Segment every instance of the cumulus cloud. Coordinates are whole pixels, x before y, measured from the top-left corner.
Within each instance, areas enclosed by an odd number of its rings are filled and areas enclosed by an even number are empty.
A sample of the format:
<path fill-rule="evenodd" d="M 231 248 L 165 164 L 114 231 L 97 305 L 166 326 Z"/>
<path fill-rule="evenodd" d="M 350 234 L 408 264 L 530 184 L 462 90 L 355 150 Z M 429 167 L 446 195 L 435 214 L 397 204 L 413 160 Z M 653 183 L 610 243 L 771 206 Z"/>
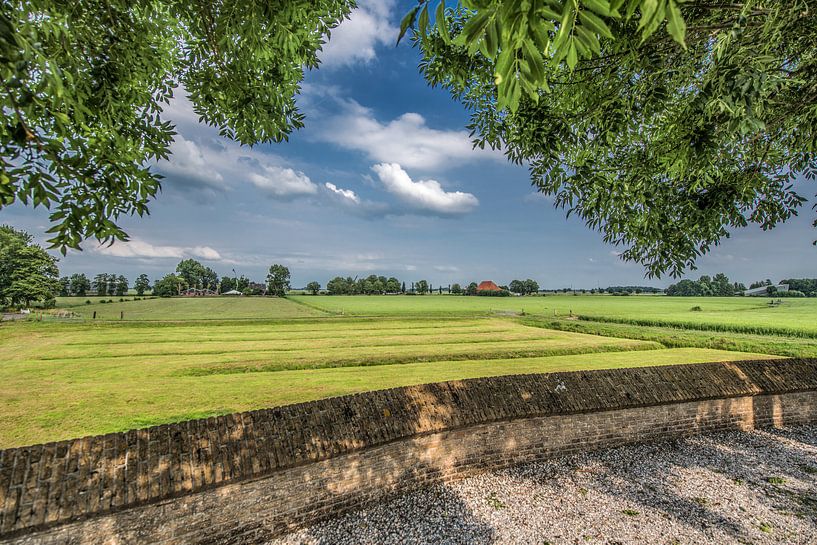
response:
<path fill-rule="evenodd" d="M 328 182 L 324 184 L 328 191 L 337 196 L 342 202 L 346 202 L 354 204 L 360 204 L 361 200 L 353 190 L 349 190 L 340 188 L 334 184 Z"/>
<path fill-rule="evenodd" d="M 100 254 L 114 257 L 147 259 L 156 258 L 168 258 L 181 259 L 189 257 L 193 257 L 210 261 L 219 261 L 223 259 L 219 252 L 211 247 L 205 246 L 186 247 L 169 245 L 155 245 L 136 237 L 126 242 L 118 241 L 111 245 L 101 245 L 94 250 Z"/>
<path fill-rule="evenodd" d="M 378 176 L 385 189 L 396 196 L 404 203 L 416 211 L 440 215 L 458 215 L 470 212 L 478 206 L 479 200 L 472 194 L 458 191 L 452 192 L 446 192 L 437 180 L 423 180 L 413 181 L 404 169 L 398 163 L 380 163 L 371 168 Z"/>
<path fill-rule="evenodd" d="M 291 169 L 270 165 L 262 167 L 261 172 L 252 173 L 248 176 L 251 183 L 268 194 L 275 197 L 290 198 L 298 196 L 315 194 L 317 191 L 317 185 L 311 181 L 309 177 L 302 172 Z"/>
<path fill-rule="evenodd" d="M 350 65 L 361 62 L 370 62 L 376 58 L 376 47 L 383 45 L 389 45 L 395 42 L 399 31 L 390 21 L 395 3 L 395 0 L 359 0 L 357 8 L 353 10 L 348 20 L 344 21 L 332 32 L 329 40 L 319 55 L 323 68 L 336 68 Z"/>
<path fill-rule="evenodd" d="M 340 113 L 323 115 L 323 121 L 313 134 L 317 140 L 334 144 L 342 148 L 362 152 L 376 162 L 396 162 L 409 168 L 436 169 L 454 166 L 479 157 L 505 161 L 500 153 L 473 148 L 468 133 L 460 130 L 440 130 L 429 127 L 422 115 L 415 113 L 406 113 L 390 121 L 382 122 L 376 118 L 373 111 L 353 101 L 334 98 L 334 102 L 340 107 Z"/>
<path fill-rule="evenodd" d="M 168 161 L 159 161 L 155 167 L 169 179 L 163 186 L 171 189 L 181 184 L 186 191 L 192 187 L 198 190 L 192 195 L 206 200 L 217 193 L 233 189 L 240 184 L 251 184 L 273 198 L 289 199 L 301 196 L 316 195 L 319 187 L 304 173 L 286 166 L 287 161 L 275 154 L 244 146 L 218 136 L 214 129 L 200 125 L 189 101 L 182 90 L 166 109 L 166 116 L 176 123 L 179 133 L 170 147 L 171 154 Z"/>
<path fill-rule="evenodd" d="M 224 188 L 224 177 L 208 162 L 202 149 L 199 145 L 179 134 L 170 146 L 171 158 L 167 161 L 160 161 L 157 165 L 158 170 L 167 176 L 182 178 L 184 182 L 201 185 L 220 190 Z"/>
<path fill-rule="evenodd" d="M 367 218 L 381 217 L 387 214 L 394 212 L 388 204 L 362 199 L 354 190 L 341 188 L 332 183 L 328 182 L 324 184 L 326 195 L 331 202 L 340 206 L 355 215 Z"/>

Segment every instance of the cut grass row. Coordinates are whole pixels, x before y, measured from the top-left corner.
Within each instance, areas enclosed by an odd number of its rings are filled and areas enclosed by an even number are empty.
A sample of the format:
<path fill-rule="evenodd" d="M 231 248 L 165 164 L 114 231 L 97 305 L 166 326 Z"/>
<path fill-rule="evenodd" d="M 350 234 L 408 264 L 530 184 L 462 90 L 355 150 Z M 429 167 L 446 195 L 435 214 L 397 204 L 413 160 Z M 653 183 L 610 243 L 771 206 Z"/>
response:
<path fill-rule="evenodd" d="M 669 348 L 688 347 L 771 354 L 789 357 L 817 357 L 817 339 L 805 337 L 795 337 L 712 331 L 673 327 L 645 326 L 623 323 L 579 320 L 556 319 L 537 317 L 524 317 L 519 320 L 528 325 L 565 331 L 612 337 L 655 342 Z"/>
<path fill-rule="evenodd" d="M 725 361 L 763 357 L 759 355 L 699 349 L 671 349 L 643 351 L 512 359 L 488 359 L 337 368 L 197 376 L 174 375 L 174 366 L 110 366 L 87 362 L 83 366 L 0 364 L 0 448 L 4 448 L 119 431 L 165 423 L 269 407 L 371 390 L 434 382 L 499 375 Z"/>
<path fill-rule="evenodd" d="M 798 328 L 771 326 L 760 323 L 747 325 L 734 323 L 715 323 L 704 321 L 697 322 L 681 320 L 626 318 L 591 315 L 579 315 L 577 319 L 594 322 L 604 322 L 628 325 L 651 327 L 683 329 L 762 335 L 800 337 L 817 339 L 817 330 Z"/>
<path fill-rule="evenodd" d="M 234 326 L 208 327 L 210 338 L 205 341 L 187 328 L 181 328 L 183 337 L 173 328 L 163 327 L 153 333 L 167 335 L 174 342 L 105 343 L 104 329 L 83 330 L 77 326 L 51 330 L 44 327 L 16 327 L 17 335 L 6 335 L 0 348 L 0 361 L 23 364 L 27 369 L 74 368 L 78 374 L 92 368 L 103 375 L 109 368 L 156 369 L 173 369 L 176 374 L 191 376 L 232 373 L 265 372 L 289 369 L 310 369 L 346 366 L 366 366 L 440 360 L 488 359 L 532 357 L 601 352 L 660 349 L 657 343 L 597 336 L 529 327 L 507 319 L 487 319 L 452 322 L 450 330 L 444 326 L 419 328 L 411 327 L 426 324 L 418 320 L 384 321 L 378 331 L 374 322 L 363 322 L 369 329 L 357 330 L 358 322 L 349 318 L 342 325 L 333 321 L 313 323 L 307 328 L 294 332 L 287 326 L 259 326 L 243 333 L 265 334 L 263 338 L 254 337 L 244 338 Z M 132 331 L 120 326 L 108 332 L 110 338 L 127 338 L 144 332 L 141 328 Z M 279 339 L 275 335 L 279 328 L 287 332 Z M 229 329 L 228 333 L 219 333 L 222 328 Z"/>

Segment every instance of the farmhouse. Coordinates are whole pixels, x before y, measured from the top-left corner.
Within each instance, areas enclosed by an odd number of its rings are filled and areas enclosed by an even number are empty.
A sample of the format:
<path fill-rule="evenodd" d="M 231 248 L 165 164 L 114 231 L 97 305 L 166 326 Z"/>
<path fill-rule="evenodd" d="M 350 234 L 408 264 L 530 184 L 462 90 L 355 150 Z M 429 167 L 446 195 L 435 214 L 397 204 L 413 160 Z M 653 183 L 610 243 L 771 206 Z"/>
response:
<path fill-rule="evenodd" d="M 501 291 L 500 287 L 492 281 L 488 280 L 482 282 L 477 286 L 477 291 Z"/>
<path fill-rule="evenodd" d="M 776 293 L 789 292 L 789 284 L 779 284 L 775 286 L 762 286 L 746 290 L 742 293 L 746 296 L 764 296 L 768 295 L 768 288 L 772 287 L 776 288 Z"/>
<path fill-rule="evenodd" d="M 213 296 L 218 295 L 215 291 L 208 289 L 191 288 L 182 291 L 181 294 L 183 296 L 190 297 Z"/>

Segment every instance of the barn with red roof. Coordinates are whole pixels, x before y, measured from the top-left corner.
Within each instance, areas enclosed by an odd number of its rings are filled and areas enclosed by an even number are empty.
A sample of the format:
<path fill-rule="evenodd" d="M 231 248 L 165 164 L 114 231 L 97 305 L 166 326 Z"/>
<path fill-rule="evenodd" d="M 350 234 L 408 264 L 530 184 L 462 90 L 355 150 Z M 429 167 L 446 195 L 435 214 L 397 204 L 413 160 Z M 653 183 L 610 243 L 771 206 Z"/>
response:
<path fill-rule="evenodd" d="M 500 287 L 492 281 L 488 280 L 482 282 L 477 286 L 477 291 L 501 291 Z"/>

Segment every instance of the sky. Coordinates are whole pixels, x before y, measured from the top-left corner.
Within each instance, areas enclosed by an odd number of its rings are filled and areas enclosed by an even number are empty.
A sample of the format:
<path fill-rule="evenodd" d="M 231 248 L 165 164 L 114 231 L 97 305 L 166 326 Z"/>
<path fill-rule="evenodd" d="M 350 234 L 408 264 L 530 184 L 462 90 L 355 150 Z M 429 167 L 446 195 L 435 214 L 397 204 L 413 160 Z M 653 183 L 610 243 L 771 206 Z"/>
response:
<path fill-rule="evenodd" d="M 618 259 L 620 248 L 602 243 L 601 235 L 553 206 L 552 200 L 533 191 L 526 167 L 510 164 L 499 152 L 473 149 L 465 129 L 469 114 L 443 90 L 430 88 L 418 72 L 419 53 L 406 42 L 396 47 L 397 25 L 414 0 L 361 0 L 349 20 L 336 29 L 321 55 L 321 69 L 307 72 L 298 104 L 306 116 L 306 125 L 285 143 L 243 147 L 219 137 L 216 130 L 199 124 L 182 92 L 164 113 L 178 126 L 171 159 L 154 166 L 166 179 L 146 218 L 122 218 L 121 223 L 132 240 L 103 247 L 93 240 L 85 241 L 82 252 L 71 251 L 58 262 L 62 274 L 107 272 L 126 275 L 132 280 L 142 272 L 155 279 L 173 271 L 179 260 L 193 257 L 223 275 L 240 274 L 262 282 L 271 263 L 288 265 L 295 288 L 315 279 L 323 285 L 334 276 L 386 275 L 408 282 L 425 279 L 435 285 L 486 280 L 504 284 L 515 278 L 534 278 L 544 288 L 588 288 L 613 285 L 669 285 L 673 278 L 646 279 L 644 267 Z M 752 227 L 737 232 L 701 260 L 688 277 L 724 272 L 735 281 L 817 276 L 817 252 L 810 201 L 800 216 L 769 232 Z M 0 222 L 26 230 L 43 244 L 48 223 L 46 210 L 13 205 L 0 211 Z M 802 193 L 810 198 L 816 191 L 806 186 Z"/>

